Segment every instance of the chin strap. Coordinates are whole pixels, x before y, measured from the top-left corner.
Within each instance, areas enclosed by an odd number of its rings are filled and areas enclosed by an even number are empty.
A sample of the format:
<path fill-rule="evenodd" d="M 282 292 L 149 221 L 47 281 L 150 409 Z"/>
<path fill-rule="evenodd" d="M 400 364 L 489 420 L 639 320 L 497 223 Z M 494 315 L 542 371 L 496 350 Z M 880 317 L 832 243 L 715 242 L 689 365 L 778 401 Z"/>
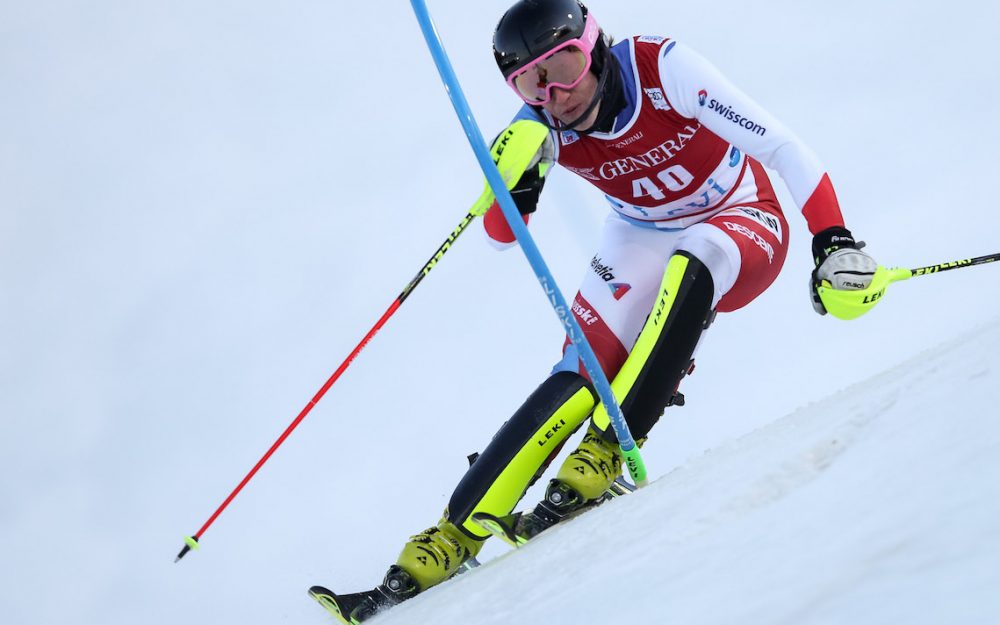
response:
<path fill-rule="evenodd" d="M 622 84 L 621 71 L 617 58 L 608 50 L 605 68 L 610 67 L 608 78 L 604 84 L 599 113 L 592 127 L 583 133 L 585 134 L 592 132 L 612 132 L 615 119 L 627 104 Z"/>

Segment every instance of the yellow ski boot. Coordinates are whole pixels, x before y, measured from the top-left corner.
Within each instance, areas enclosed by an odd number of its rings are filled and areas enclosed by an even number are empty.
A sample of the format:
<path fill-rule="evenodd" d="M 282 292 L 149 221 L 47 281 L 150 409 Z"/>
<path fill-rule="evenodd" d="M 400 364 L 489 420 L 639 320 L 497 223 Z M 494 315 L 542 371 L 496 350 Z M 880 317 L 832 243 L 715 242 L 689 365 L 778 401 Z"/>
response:
<path fill-rule="evenodd" d="M 588 428 L 584 438 L 577 449 L 570 454 L 559 469 L 556 479 L 572 489 L 586 502 L 599 498 L 608 490 L 622 471 L 622 457 L 618 445 L 607 441 L 591 428 Z"/>
<path fill-rule="evenodd" d="M 438 524 L 410 538 L 399 555 L 396 566 L 404 570 L 415 585 L 417 593 L 448 579 L 455 575 L 464 563 L 474 557 L 482 549 L 483 542 L 475 540 L 464 533 L 444 517 Z"/>
<path fill-rule="evenodd" d="M 546 490 L 545 498 L 531 511 L 509 515 L 496 521 L 496 528 L 506 528 L 502 533 L 508 542 L 515 545 L 523 544 L 545 530 L 600 504 L 613 497 L 628 492 L 632 489 L 615 482 L 622 472 L 622 458 L 618 445 L 604 440 L 597 431 L 588 428 L 584 438 L 577 449 L 570 454 L 561 466 L 556 478 L 551 480 Z"/>

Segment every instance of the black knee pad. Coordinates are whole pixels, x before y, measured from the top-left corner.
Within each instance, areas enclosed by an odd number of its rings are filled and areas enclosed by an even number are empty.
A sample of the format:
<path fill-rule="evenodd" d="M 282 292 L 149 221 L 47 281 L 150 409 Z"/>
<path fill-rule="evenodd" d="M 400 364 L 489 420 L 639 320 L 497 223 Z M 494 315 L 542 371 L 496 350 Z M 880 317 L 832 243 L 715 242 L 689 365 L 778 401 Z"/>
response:
<path fill-rule="evenodd" d="M 690 368 L 694 351 L 704 330 L 713 318 L 712 302 L 714 295 L 714 281 L 707 267 L 694 256 L 682 251 L 674 254 L 671 260 L 679 256 L 687 261 L 675 293 L 663 289 L 638 340 L 653 340 L 653 346 L 634 381 L 619 405 L 635 440 L 645 437 L 675 396 L 681 380 Z M 606 440 L 615 440 L 615 434 L 610 425 L 602 429 Z"/>

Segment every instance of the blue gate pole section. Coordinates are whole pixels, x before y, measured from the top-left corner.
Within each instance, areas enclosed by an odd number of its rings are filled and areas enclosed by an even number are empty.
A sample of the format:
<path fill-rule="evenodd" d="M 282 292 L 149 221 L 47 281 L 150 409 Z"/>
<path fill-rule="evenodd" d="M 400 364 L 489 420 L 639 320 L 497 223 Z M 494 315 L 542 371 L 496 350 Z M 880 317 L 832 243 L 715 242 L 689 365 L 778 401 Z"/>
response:
<path fill-rule="evenodd" d="M 630 474 L 638 487 L 647 484 L 647 473 L 644 463 L 608 381 L 594 352 L 556 284 L 550 271 L 521 217 L 501 175 L 493 161 L 436 30 L 424 0 L 410 0 L 429 49 L 471 146 L 504 215 L 544 291 L 565 329 L 568 336 L 579 352 L 584 365 L 609 416 Z"/>

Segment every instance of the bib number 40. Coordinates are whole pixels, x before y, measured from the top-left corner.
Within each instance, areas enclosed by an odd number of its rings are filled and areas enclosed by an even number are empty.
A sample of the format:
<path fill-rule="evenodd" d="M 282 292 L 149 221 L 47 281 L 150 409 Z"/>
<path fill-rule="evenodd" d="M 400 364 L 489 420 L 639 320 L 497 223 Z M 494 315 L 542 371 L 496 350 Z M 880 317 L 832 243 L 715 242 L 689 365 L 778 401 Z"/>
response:
<path fill-rule="evenodd" d="M 693 175 L 681 165 L 674 165 L 659 172 L 656 176 L 656 180 L 646 177 L 639 178 L 633 181 L 633 198 L 639 198 L 648 196 L 655 200 L 666 200 L 666 192 L 678 192 L 689 186 L 694 179 Z"/>

